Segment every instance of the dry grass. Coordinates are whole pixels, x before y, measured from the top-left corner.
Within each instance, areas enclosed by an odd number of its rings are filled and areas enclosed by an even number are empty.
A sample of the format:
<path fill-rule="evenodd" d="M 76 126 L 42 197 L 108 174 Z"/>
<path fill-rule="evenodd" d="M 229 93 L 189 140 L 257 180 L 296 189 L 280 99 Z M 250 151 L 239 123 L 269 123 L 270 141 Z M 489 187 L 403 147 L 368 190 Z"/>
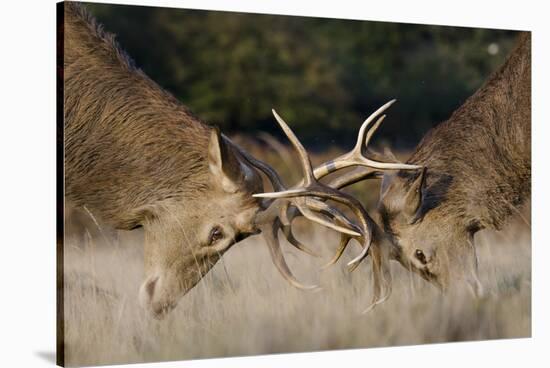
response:
<path fill-rule="evenodd" d="M 271 263 L 267 249 L 259 237 L 250 238 L 231 249 L 199 285 L 188 294 L 165 320 L 159 321 L 149 318 L 137 305 L 137 291 L 143 277 L 142 256 L 142 235 L 137 231 L 126 233 L 122 232 L 106 246 L 103 236 L 83 239 L 85 244 L 76 244 L 75 238 L 67 240 L 65 255 L 66 269 L 65 276 L 66 361 L 68 365 L 87 365 L 200 358 L 350 348 L 385 346 L 503 338 L 527 337 L 531 334 L 530 229 L 518 218 L 503 232 L 483 232 L 477 237 L 482 281 L 490 295 L 478 301 L 465 292 L 444 296 L 416 276 L 410 276 L 398 265 L 394 265 L 395 282 L 393 295 L 387 302 L 365 316 L 358 314 L 369 302 L 370 266 L 367 262 L 351 275 L 344 271 L 343 262 L 325 271 L 319 271 L 319 266 L 327 260 L 337 243 L 336 235 L 328 230 L 303 226 L 300 237 L 323 252 L 323 259 L 317 259 L 301 254 L 286 246 L 288 262 L 302 280 L 319 282 L 323 288 L 322 292 L 312 293 L 297 290 L 284 281 Z"/>
<path fill-rule="evenodd" d="M 531 335 L 531 237 L 528 223 L 530 210 L 528 205 L 503 232 L 484 231 L 476 235 L 481 280 L 488 294 L 484 299 L 475 299 L 465 290 L 445 296 L 418 277 L 407 272 L 398 264 L 393 264 L 394 290 L 390 299 L 365 316 L 360 314 L 370 300 L 370 262 L 365 262 L 352 274 L 346 273 L 344 264 L 359 250 L 351 247 L 338 265 L 323 271 L 318 270 L 332 255 L 339 241 L 335 233 L 298 219 L 298 237 L 323 255 L 320 260 L 298 252 L 288 244 L 284 245 L 287 261 L 301 281 L 321 284 L 323 291 L 316 293 L 301 291 L 290 286 L 279 274 L 271 262 L 267 248 L 260 237 L 252 237 L 234 246 L 200 283 L 181 300 L 178 306 L 164 321 L 153 320 L 138 306 L 137 295 L 143 276 L 143 238 L 139 230 L 129 232 L 97 231 L 97 226 L 89 220 L 87 236 L 67 236 L 65 246 L 65 312 L 66 364 L 71 365 L 92 365 L 307 351 L 404 345 L 456 341 L 527 337 Z M 255 156 L 269 162 L 292 183 L 296 180 L 295 169 L 286 167 L 284 157 L 291 157 L 284 146 L 271 150 L 262 145 L 238 137 L 234 139 Z M 369 209 L 376 200 L 377 183 L 358 184 L 352 191 Z M 333 149 L 312 156 L 314 164 L 340 153 Z"/>

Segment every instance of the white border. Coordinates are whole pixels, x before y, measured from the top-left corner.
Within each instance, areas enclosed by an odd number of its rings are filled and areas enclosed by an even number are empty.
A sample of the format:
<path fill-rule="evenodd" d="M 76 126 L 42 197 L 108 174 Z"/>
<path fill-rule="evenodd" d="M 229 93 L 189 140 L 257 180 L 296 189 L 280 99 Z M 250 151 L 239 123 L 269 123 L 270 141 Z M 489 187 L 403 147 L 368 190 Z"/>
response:
<path fill-rule="evenodd" d="M 3 2 L 0 14 L 2 92 L 0 122 L 0 158 L 1 230 L 0 325 L 1 367 L 17 366 L 36 367 L 53 365 L 42 356 L 55 351 L 55 51 L 55 4 L 52 0 Z M 324 3 L 299 0 L 248 0 L 132 1 L 124 3 L 149 5 L 327 17 L 513 29 L 525 29 L 533 31 L 533 184 L 533 339 L 430 345 L 407 347 L 325 352 L 164 363 L 134 366 L 161 367 L 274 367 L 335 366 L 349 363 L 360 366 L 388 366 L 407 365 L 429 367 L 497 366 L 501 367 L 542 366 L 549 363 L 544 349 L 549 345 L 549 307 L 546 280 L 550 280 L 546 259 L 550 259 L 545 231 L 549 184 L 545 157 L 549 157 L 548 150 L 549 95 L 545 95 L 550 77 L 547 69 L 550 64 L 548 45 L 547 9 L 544 1 L 471 1 L 411 0 L 393 1 L 356 1 L 342 0 Z"/>

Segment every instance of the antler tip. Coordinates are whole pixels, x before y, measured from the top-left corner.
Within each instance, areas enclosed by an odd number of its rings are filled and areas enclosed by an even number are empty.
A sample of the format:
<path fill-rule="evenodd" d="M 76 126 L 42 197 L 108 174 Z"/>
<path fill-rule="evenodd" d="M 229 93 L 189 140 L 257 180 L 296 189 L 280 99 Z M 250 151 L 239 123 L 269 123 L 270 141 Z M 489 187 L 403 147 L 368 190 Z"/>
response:
<path fill-rule="evenodd" d="M 369 313 L 376 307 L 377 303 L 374 303 L 372 304 L 360 313 L 363 315 L 365 315 Z"/>
<path fill-rule="evenodd" d="M 258 193 L 252 195 L 253 197 L 258 198 L 289 198 L 296 197 L 302 195 L 307 192 L 304 188 L 300 188 L 296 189 L 292 189 L 283 191 L 276 192 L 272 192 Z"/>
<path fill-rule="evenodd" d="M 273 115 L 279 124 L 279 125 L 283 125 L 285 126 L 287 125 L 274 108 L 271 109 Z"/>
<path fill-rule="evenodd" d="M 306 285 L 296 282 L 291 282 L 292 285 L 298 289 L 299 289 L 310 292 L 318 292 L 322 290 L 322 287 L 317 285 Z"/>

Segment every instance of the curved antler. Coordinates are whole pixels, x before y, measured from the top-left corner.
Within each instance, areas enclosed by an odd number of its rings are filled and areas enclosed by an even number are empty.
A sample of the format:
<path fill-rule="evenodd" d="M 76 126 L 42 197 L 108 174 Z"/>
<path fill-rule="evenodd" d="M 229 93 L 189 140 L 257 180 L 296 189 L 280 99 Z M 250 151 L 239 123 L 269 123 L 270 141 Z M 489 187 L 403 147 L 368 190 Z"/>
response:
<path fill-rule="evenodd" d="M 316 178 L 320 179 L 325 176 L 331 173 L 344 168 L 352 166 L 363 166 L 380 170 L 398 170 L 400 169 L 409 170 L 422 168 L 420 166 L 400 163 L 386 163 L 370 159 L 363 154 L 363 150 L 367 148 L 374 134 L 387 115 L 381 115 L 371 127 L 372 122 L 381 114 L 391 106 L 397 100 L 393 99 L 381 107 L 369 116 L 363 123 L 359 131 L 357 142 L 352 150 L 332 160 L 326 162 L 317 167 L 314 172 Z"/>
<path fill-rule="evenodd" d="M 340 244 L 335 255 L 325 267 L 336 263 L 345 250 L 351 239 L 355 239 L 362 245 L 362 251 L 347 264 L 351 272 L 371 253 L 373 262 L 373 302 L 369 310 L 386 299 L 391 291 L 391 274 L 389 273 L 387 252 L 382 248 L 382 243 L 372 246 L 374 233 L 379 231 L 376 224 L 356 198 L 339 189 L 365 179 L 382 177 L 382 170 L 419 170 L 420 166 L 391 162 L 382 162 L 368 158 L 363 154 L 374 134 L 386 116 L 378 116 L 396 101 L 392 100 L 381 107 L 367 118 L 360 128 L 357 141 L 353 149 L 349 152 L 324 163 L 313 169 L 308 153 L 285 121 L 272 109 L 273 115 L 298 153 L 303 174 L 303 179 L 297 186 L 287 189 L 278 175 L 270 166 L 242 152 L 249 163 L 264 173 L 270 179 L 274 192 L 253 194 L 256 198 L 264 198 L 264 208 L 270 209 L 274 202 L 280 202 L 275 210 L 269 211 L 258 219 L 275 263 L 283 275 L 295 286 L 302 288 L 313 288 L 299 284 L 289 271 L 280 251 L 277 240 L 277 235 L 279 228 L 291 244 L 306 253 L 314 253 L 295 238 L 292 232 L 291 223 L 294 218 L 301 215 L 313 221 L 337 231 L 341 234 Z M 350 208 L 358 221 L 358 225 L 348 219 L 340 210 L 327 204 L 329 200 L 342 204 Z M 327 175 L 351 166 L 360 166 L 354 170 L 323 184 L 319 180 Z"/>
<path fill-rule="evenodd" d="M 281 198 L 290 199 L 300 197 L 316 197 L 327 200 L 332 200 L 348 206 L 354 213 L 359 221 L 359 233 L 355 231 L 345 231 L 338 225 L 334 225 L 328 226 L 339 231 L 344 234 L 352 236 L 361 241 L 364 250 L 354 259 L 347 266 L 352 266 L 359 263 L 366 255 L 372 240 L 372 231 L 374 223 L 358 200 L 352 196 L 348 194 L 321 183 L 317 179 L 312 168 L 308 153 L 284 120 L 273 110 L 273 114 L 281 127 L 299 154 L 301 166 L 304 176 L 302 184 L 294 188 L 277 192 L 256 194 L 255 197 L 276 199 Z M 338 165 L 342 168 L 358 164 L 363 164 L 366 159 L 361 152 L 361 139 L 364 138 L 366 128 L 372 119 L 367 119 L 360 130 L 358 143 L 354 149 L 348 154 L 344 155 L 339 159 L 332 161 L 333 165 L 327 164 L 320 165 L 321 170 L 320 177 L 329 174 L 331 167 L 336 167 L 336 163 L 343 163 Z M 352 224 L 343 214 L 338 213 L 339 222 Z M 304 211 L 304 206 L 296 205 L 302 214 L 307 217 L 310 215 L 309 211 Z M 324 208 L 317 207 L 317 210 L 326 210 L 331 207 L 325 204 Z M 369 130 L 367 133 L 367 139 L 372 135 Z M 330 209 L 330 212 L 336 213 L 336 209 Z M 376 130 L 379 123 L 374 126 Z M 349 158 L 353 156 L 353 160 Z"/>

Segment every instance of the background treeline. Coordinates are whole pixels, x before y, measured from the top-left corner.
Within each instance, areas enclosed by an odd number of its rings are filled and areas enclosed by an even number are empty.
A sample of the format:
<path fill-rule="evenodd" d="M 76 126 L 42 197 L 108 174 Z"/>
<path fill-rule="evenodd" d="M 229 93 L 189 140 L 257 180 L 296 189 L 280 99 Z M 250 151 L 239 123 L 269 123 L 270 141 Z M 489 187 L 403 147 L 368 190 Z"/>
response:
<path fill-rule="evenodd" d="M 270 109 L 275 107 L 310 149 L 346 142 L 354 138 L 357 128 L 367 115 L 382 104 L 393 98 L 399 99 L 389 112 L 387 121 L 377 137 L 377 142 L 385 141 L 394 147 L 411 148 L 429 128 L 447 118 L 501 64 L 513 45 L 515 32 L 508 31 L 315 18 L 264 15 L 101 4 L 87 4 L 89 8 L 109 31 L 117 34 L 120 43 L 148 75 L 173 94 L 205 121 L 219 125 L 224 132 L 254 134 L 260 131 L 280 135 Z"/>

